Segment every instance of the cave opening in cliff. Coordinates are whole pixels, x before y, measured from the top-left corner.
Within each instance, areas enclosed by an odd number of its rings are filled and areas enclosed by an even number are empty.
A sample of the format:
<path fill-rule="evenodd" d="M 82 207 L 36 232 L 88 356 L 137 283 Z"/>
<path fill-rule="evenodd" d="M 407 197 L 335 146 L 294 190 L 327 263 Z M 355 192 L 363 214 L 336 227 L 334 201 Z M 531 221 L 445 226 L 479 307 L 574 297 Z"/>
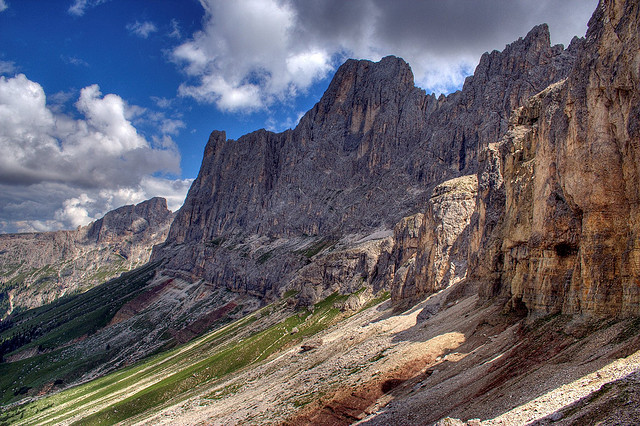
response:
<path fill-rule="evenodd" d="M 576 254 L 577 250 L 575 247 L 568 243 L 564 242 L 563 243 L 559 243 L 554 246 L 554 248 L 555 252 L 558 257 L 563 258 L 571 256 Z"/>

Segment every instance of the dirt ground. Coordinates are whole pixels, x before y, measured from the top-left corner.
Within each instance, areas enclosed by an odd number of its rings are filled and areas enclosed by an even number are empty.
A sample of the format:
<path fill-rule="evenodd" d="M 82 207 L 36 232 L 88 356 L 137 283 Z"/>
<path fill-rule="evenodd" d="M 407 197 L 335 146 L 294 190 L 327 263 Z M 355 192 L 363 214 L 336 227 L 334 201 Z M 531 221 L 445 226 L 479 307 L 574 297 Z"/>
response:
<path fill-rule="evenodd" d="M 634 401 L 633 380 L 637 380 L 640 358 L 640 342 L 630 322 L 597 324 L 588 320 L 557 316 L 535 320 L 514 318 L 503 314 L 498 306 L 478 306 L 477 295 L 451 301 L 455 289 L 447 289 L 405 312 L 396 314 L 388 301 L 344 320 L 320 334 L 322 346 L 303 352 L 298 345 L 238 374 L 184 402 L 170 406 L 137 424 L 162 424 L 228 425 L 232 424 L 343 425 L 355 423 L 373 425 L 432 424 L 445 417 L 472 420 L 469 424 L 508 425 L 569 423 L 599 404 L 601 411 L 612 411 L 623 398 Z M 441 306 L 438 313 L 425 320 L 421 314 L 425 307 Z M 633 419 L 633 410 L 629 409 L 628 419 Z"/>

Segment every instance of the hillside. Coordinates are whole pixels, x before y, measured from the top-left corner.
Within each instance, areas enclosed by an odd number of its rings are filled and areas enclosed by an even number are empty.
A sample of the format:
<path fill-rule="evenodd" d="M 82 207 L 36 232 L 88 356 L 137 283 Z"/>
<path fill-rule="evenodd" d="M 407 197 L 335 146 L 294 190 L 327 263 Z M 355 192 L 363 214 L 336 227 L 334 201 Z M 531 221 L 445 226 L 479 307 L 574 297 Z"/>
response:
<path fill-rule="evenodd" d="M 292 309 L 291 293 L 282 300 L 186 344 L 106 376 L 5 411 L 0 417 L 0 422 L 11 424 L 200 424 L 354 424 L 431 424 L 446 416 L 482 420 L 485 425 L 556 424 L 584 424 L 585 419 L 636 425 L 640 415 L 637 411 L 640 338 L 637 319 L 603 323 L 555 315 L 532 321 L 501 313 L 499 305 L 478 306 L 478 296 L 457 297 L 457 284 L 404 312 L 396 312 L 389 301 L 376 301 L 356 311 L 345 309 L 347 296 L 332 295 L 309 309 Z M 442 306 L 438 314 L 428 315 L 433 306 Z"/>

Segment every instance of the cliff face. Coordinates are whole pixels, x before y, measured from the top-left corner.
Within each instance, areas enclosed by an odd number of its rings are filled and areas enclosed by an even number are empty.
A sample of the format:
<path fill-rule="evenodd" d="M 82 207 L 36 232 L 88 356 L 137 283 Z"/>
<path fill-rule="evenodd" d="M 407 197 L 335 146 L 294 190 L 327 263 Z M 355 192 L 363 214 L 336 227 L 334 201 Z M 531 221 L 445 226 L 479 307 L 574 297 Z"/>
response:
<path fill-rule="evenodd" d="M 301 282 L 293 274 L 308 263 L 310 257 L 300 255 L 316 245 L 329 250 L 335 242 L 355 241 L 378 231 L 390 232 L 403 217 L 424 212 L 434 187 L 444 181 L 477 171 L 478 152 L 507 132 L 509 112 L 526 99 L 567 74 L 574 60 L 577 42 L 566 50 L 559 46 L 550 46 L 547 26 L 535 27 L 526 37 L 506 47 L 504 51 L 484 55 L 473 77 L 468 78 L 462 91 L 438 98 L 415 87 L 410 67 L 400 58 L 388 57 L 378 62 L 348 60 L 337 72 L 327 91 L 317 105 L 303 117 L 296 129 L 277 134 L 261 130 L 234 140 L 227 140 L 224 132 L 213 132 L 206 147 L 200 172 L 172 226 L 165 244 L 154 251 L 153 259 L 167 259 L 166 267 L 175 274 L 204 279 L 218 286 L 259 295 L 277 294 L 291 282 Z M 366 284 L 371 284 L 376 275 L 366 274 Z"/>
<path fill-rule="evenodd" d="M 226 140 L 225 132 L 213 132 L 207 144 L 200 173 L 193 185 L 170 233 L 168 243 L 198 242 L 241 232 L 278 237 L 302 235 L 326 235 L 374 229 L 379 226 L 393 224 L 381 210 L 391 197 L 384 193 L 394 188 L 391 183 L 411 182 L 404 171 L 392 177 L 393 168 L 403 162 L 400 146 L 415 145 L 423 123 L 422 117 L 429 98 L 413 85 L 413 76 L 407 63 L 397 58 L 389 57 L 376 64 L 366 61 L 347 61 L 338 71 L 327 91 L 317 105 L 303 117 L 295 130 L 277 134 L 261 130 L 242 137 L 238 141 Z M 378 176 L 386 173 L 388 180 Z"/>
<path fill-rule="evenodd" d="M 493 207 L 494 215 L 502 209 L 502 216 L 491 228 L 479 226 L 482 235 L 477 234 L 479 254 L 492 267 L 476 275 L 480 280 L 491 281 L 493 286 L 484 288 L 485 297 L 499 294 L 509 299 L 512 306 L 524 304 L 528 310 L 537 313 L 565 312 L 605 316 L 628 316 L 640 314 L 640 264 L 638 210 L 640 175 L 638 169 L 640 134 L 638 119 L 640 111 L 640 19 L 638 2 L 633 1 L 601 2 L 591 20 L 585 43 L 568 78 L 533 97 L 512 116 L 510 130 L 500 144 L 487 154 L 487 169 L 492 169 L 491 162 L 501 164 L 501 177 L 479 174 L 480 181 L 490 188 L 478 204 Z"/>
<path fill-rule="evenodd" d="M 388 57 L 377 63 L 350 60 L 340 68 L 324 96 L 295 129 L 279 134 L 260 131 L 229 141 L 223 132 L 211 133 L 200 172 L 164 243 L 152 256 L 166 259 L 169 273 L 207 281 L 219 287 L 260 296 L 278 296 L 286 288 L 302 289 L 310 300 L 332 290 L 353 291 L 356 281 L 376 289 L 389 288 L 396 303 L 408 303 L 466 278 L 484 299 L 498 297 L 512 308 L 538 313 L 564 312 L 603 315 L 638 314 L 640 257 L 637 240 L 639 99 L 638 8 L 634 2 L 603 2 L 592 17 L 586 39 L 574 39 L 569 47 L 550 46 L 547 26 L 541 25 L 500 52 L 486 53 L 461 91 L 437 99 L 414 87 L 411 69 L 400 58 Z M 379 235 L 375 248 L 360 246 L 370 235 Z"/>
<path fill-rule="evenodd" d="M 2 273 L 0 279 L 0 316 L 4 316 L 16 308 L 33 308 L 50 302 L 66 294 L 85 290 L 148 262 L 153 245 L 160 243 L 166 238 L 173 215 L 163 198 L 154 198 L 135 205 L 125 206 L 109 212 L 102 218 L 86 226 L 73 231 L 62 231 L 41 233 L 0 235 L 0 266 Z"/>
<path fill-rule="evenodd" d="M 639 176 L 640 124 L 640 7 L 636 0 L 602 1 L 590 23 L 586 39 L 575 39 L 567 50 L 549 45 L 547 26 L 540 26 L 502 51 L 484 55 L 462 91 L 436 99 L 415 88 L 408 64 L 391 56 L 378 63 L 351 60 L 341 67 L 323 98 L 294 129 L 280 134 L 258 131 L 234 141 L 221 132 L 212 132 L 200 171 L 163 244 L 154 248 L 152 264 L 96 290 L 99 300 L 87 292 L 59 311 L 63 327 L 68 313 L 104 301 L 111 317 L 107 326 L 67 340 L 40 346 L 22 331 L 3 341 L 4 347 L 32 346 L 7 358 L 11 362 L 54 348 L 47 359 L 57 365 L 75 357 L 106 360 L 92 374 L 126 364 L 247 315 L 291 288 L 300 292 L 272 306 L 253 317 L 259 327 L 284 321 L 276 332 L 293 339 L 306 338 L 303 315 L 358 310 L 381 290 L 388 290 L 396 307 L 415 307 L 398 315 L 381 306 L 345 323 L 342 336 L 333 327 L 306 356 L 290 350 L 274 358 L 292 366 L 328 355 L 345 354 L 354 358 L 331 361 L 325 373 L 297 396 L 318 395 L 318 380 L 337 385 L 317 402 L 332 412 L 348 413 L 349 422 L 375 405 L 368 398 L 391 402 L 371 424 L 390 424 L 400 418 L 426 422 L 463 409 L 509 413 L 516 403 L 529 402 L 555 388 L 565 394 L 564 382 L 583 388 L 585 382 L 573 380 L 638 349 L 637 319 L 609 320 L 640 315 Z M 162 200 L 152 200 L 143 205 L 123 207 L 80 231 L 0 238 L 0 256 L 19 252 L 2 265 L 11 282 L 29 282 L 29 300 L 50 297 L 38 285 L 67 277 L 95 278 L 103 272 L 87 265 L 145 258 L 136 254 L 135 242 L 161 237 L 170 217 Z M 371 381 L 353 381 L 365 395 L 356 411 L 336 409 L 330 392 L 352 403 L 354 393 L 337 380 L 337 369 L 354 374 L 367 364 Z M 534 317 L 560 312 L 586 316 L 579 319 L 556 316 L 540 321 L 513 321 L 527 314 Z M 241 343 L 240 325 L 200 341 L 209 345 L 228 334 Z M 37 334 L 46 328 L 28 313 L 20 319 Z M 600 370 L 591 382 L 594 399 L 602 398 Z M 311 305 L 336 291 L 348 295 Z M 256 410 L 253 384 L 247 410 Z M 564 420 L 554 408 L 547 419 Z M 309 371 L 320 365 L 314 361 L 299 371 Z M 211 376 L 190 375 L 209 384 Z M 297 302 L 310 310 L 290 310 Z M 270 350 L 286 340 L 269 341 Z M 21 294 L 9 292 L 13 304 Z M 63 263 L 50 266 L 63 253 Z M 209 407 L 213 388 L 206 392 Z"/>

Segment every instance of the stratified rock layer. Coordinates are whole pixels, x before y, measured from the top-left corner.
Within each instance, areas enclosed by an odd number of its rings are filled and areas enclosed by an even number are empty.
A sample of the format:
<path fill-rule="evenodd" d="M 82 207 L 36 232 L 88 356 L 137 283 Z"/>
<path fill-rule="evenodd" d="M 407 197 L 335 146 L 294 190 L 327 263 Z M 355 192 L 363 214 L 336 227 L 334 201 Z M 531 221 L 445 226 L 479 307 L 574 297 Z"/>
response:
<path fill-rule="evenodd" d="M 263 296 L 279 295 L 291 283 L 301 283 L 294 274 L 310 260 L 300 255 L 311 247 L 330 241 L 353 241 L 378 231 L 390 231 L 405 217 L 425 212 L 434 187 L 444 181 L 477 172 L 478 152 L 507 132 L 509 112 L 531 96 L 567 74 L 573 63 L 579 41 L 566 50 L 559 46 L 550 46 L 548 28 L 543 24 L 501 51 L 483 55 L 473 77 L 468 78 L 462 91 L 438 98 L 415 87 L 412 73 L 407 63 L 397 57 L 386 57 L 377 63 L 350 60 L 340 67 L 322 99 L 302 118 L 296 129 L 277 134 L 262 130 L 228 141 L 224 132 L 213 131 L 206 147 L 200 172 L 172 226 L 165 244 L 154 251 L 153 259 L 166 259 L 166 268 L 170 273 L 204 279 L 216 286 Z M 375 274 L 365 274 L 367 286 L 375 280 Z M 439 288 L 421 282 L 420 288 Z M 344 292 L 352 285 L 345 283 Z"/>

